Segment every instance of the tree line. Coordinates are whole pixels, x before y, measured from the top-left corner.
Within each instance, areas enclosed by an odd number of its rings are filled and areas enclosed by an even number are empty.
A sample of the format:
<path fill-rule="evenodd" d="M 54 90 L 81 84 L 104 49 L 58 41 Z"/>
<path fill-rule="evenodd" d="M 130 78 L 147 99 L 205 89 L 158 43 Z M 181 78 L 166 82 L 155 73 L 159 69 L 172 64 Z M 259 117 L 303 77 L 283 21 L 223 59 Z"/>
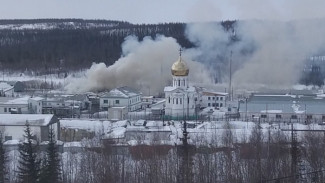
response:
<path fill-rule="evenodd" d="M 0 179 L 4 180 L 3 175 L 18 175 L 17 178 L 9 179 L 9 182 L 40 182 L 44 180 L 56 182 L 84 183 L 128 183 L 141 183 L 204 182 L 258 183 L 271 182 L 275 183 L 282 182 L 323 182 L 325 174 L 325 157 L 324 153 L 325 145 L 325 136 L 324 132 L 309 131 L 303 132 L 299 138 L 295 131 L 288 133 L 279 130 L 262 129 L 258 123 L 249 131 L 247 136 L 239 138 L 239 136 L 230 124 L 226 123 L 221 135 L 215 134 L 211 136 L 211 141 L 207 142 L 207 136 L 198 134 L 195 138 L 196 144 L 185 147 L 181 145 L 161 145 L 159 135 L 153 138 L 150 145 L 145 144 L 142 138 L 137 139 L 139 145 L 133 146 L 114 146 L 108 141 L 88 141 L 87 146 L 62 153 L 54 153 L 53 146 L 49 144 L 46 152 L 45 161 L 40 161 L 42 154 L 31 142 L 27 126 L 25 131 L 27 140 L 19 147 L 18 169 L 9 168 L 11 172 L 5 172 L 8 168 L 8 163 L 4 159 L 3 147 L 0 143 Z"/>
<path fill-rule="evenodd" d="M 32 24 L 43 23 L 48 26 L 54 25 L 54 28 L 43 29 L 39 28 L 20 29 L 16 28 L 0 29 L 0 61 L 2 69 L 21 70 L 19 71 L 30 70 L 45 70 L 49 68 L 72 70 L 78 70 L 82 68 L 88 68 L 94 62 L 103 62 L 109 65 L 113 64 L 121 55 L 121 45 L 125 38 L 130 35 L 135 35 L 141 40 L 146 36 L 150 36 L 154 38 L 158 35 L 170 36 L 176 39 L 184 47 L 188 48 L 194 46 L 186 37 L 184 33 L 186 24 L 184 23 L 145 24 L 131 24 L 127 22 L 103 20 L 62 19 L 37 19 L 33 20 L 0 20 L 0 25 L 4 25 L 13 24 L 18 26 L 24 24 Z M 225 29 L 229 29 L 235 21 L 221 22 Z"/>

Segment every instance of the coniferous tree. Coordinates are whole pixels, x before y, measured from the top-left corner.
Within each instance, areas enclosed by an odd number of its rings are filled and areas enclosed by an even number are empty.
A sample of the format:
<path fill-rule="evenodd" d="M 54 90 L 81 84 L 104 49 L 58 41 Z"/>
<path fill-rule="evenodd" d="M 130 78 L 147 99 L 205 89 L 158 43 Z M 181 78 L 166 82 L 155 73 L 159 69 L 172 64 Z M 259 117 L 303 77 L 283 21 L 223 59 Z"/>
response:
<path fill-rule="evenodd" d="M 45 161 L 41 171 L 40 182 L 45 183 L 56 183 L 60 182 L 61 167 L 60 166 L 60 159 L 57 146 L 56 143 L 55 137 L 54 130 L 51 128 L 49 132 L 49 142 L 47 148 Z"/>
<path fill-rule="evenodd" d="M 4 146 L 3 145 L 2 132 L 0 132 L 0 183 L 4 183 L 7 179 L 6 178 L 7 168 L 6 170 L 7 157 Z"/>
<path fill-rule="evenodd" d="M 18 171 L 18 177 L 20 181 L 20 182 L 27 183 L 35 183 L 39 182 L 40 162 L 37 158 L 37 144 L 35 144 L 35 140 L 33 140 L 33 136 L 28 123 L 26 121 L 26 128 L 24 131 L 25 133 L 24 137 L 24 141 L 23 143 L 19 145 L 19 151 L 20 157 Z"/>

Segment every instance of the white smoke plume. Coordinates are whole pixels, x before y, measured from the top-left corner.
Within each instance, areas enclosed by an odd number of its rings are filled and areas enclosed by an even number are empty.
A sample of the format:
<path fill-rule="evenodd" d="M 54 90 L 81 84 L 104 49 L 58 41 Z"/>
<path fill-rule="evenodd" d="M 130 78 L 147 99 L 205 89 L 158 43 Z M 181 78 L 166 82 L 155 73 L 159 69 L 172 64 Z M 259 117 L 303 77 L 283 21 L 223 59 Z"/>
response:
<path fill-rule="evenodd" d="M 94 63 L 89 70 L 87 70 L 84 77 L 73 80 L 72 79 L 66 87 L 66 89 L 71 92 L 75 92 L 100 91 L 122 86 L 129 86 L 139 90 L 146 94 L 155 94 L 162 93 L 164 87 L 171 83 L 172 76 L 171 75 L 171 66 L 178 58 L 179 53 L 178 52 L 180 46 L 174 38 L 159 36 L 154 40 L 149 37 L 146 37 L 140 42 L 137 37 L 129 36 L 122 45 L 122 56 L 112 66 L 107 66 L 103 63 L 96 64 Z M 201 83 L 208 83 L 211 81 L 203 65 L 197 62 L 192 61 L 189 54 L 188 55 L 186 49 L 182 55 L 183 58 L 189 66 L 190 70 L 189 76 L 191 81 Z"/>
<path fill-rule="evenodd" d="M 218 82 L 229 82 L 229 60 L 232 59 L 233 82 L 235 87 L 243 88 L 241 87 L 264 86 L 280 88 L 284 87 L 288 88 L 297 83 L 301 75 L 306 59 L 311 56 L 325 53 L 325 23 L 324 19 L 315 19 L 311 20 L 289 21 L 288 22 L 276 21 L 259 21 L 255 20 L 245 21 L 237 21 L 233 32 L 228 30 L 227 34 L 221 26 L 215 23 L 207 23 L 191 24 L 187 26 L 187 37 L 198 46 L 193 50 L 197 56 L 193 58 L 201 61 L 215 70 L 214 75 L 218 77 Z M 240 40 L 231 44 L 230 37 L 235 35 Z M 230 59 L 231 50 L 233 54 Z"/>

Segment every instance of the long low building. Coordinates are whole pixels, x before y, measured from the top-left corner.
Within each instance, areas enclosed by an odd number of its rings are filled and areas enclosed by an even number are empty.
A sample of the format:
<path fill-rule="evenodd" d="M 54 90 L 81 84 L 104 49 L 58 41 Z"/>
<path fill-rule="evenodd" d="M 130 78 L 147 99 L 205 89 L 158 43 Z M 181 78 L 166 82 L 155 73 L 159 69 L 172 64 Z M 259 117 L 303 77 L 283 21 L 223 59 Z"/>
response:
<path fill-rule="evenodd" d="M 318 122 L 325 121 L 325 95 L 309 94 L 259 94 L 254 94 L 247 99 L 240 102 L 240 107 L 239 111 L 242 117 L 251 119 L 252 118 L 261 121 L 281 121 L 314 122 Z"/>
<path fill-rule="evenodd" d="M 57 139 L 59 132 L 59 120 L 52 114 L 0 114 L 0 130 L 5 141 L 12 140 L 23 140 L 24 138 L 25 133 L 24 131 L 26 127 L 26 123 L 28 123 L 30 127 L 31 131 L 34 136 L 34 139 L 40 141 L 38 142 L 47 141 L 49 138 L 49 129 L 53 129 L 55 133 L 55 139 Z"/>

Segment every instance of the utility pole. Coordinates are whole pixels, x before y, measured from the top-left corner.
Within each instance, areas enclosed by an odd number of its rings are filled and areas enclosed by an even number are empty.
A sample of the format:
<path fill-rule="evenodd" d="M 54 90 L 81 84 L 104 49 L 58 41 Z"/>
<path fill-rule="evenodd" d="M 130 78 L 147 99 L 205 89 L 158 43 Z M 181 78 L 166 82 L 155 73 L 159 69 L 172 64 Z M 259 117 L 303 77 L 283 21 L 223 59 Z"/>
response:
<path fill-rule="evenodd" d="M 179 153 L 180 158 L 181 160 L 179 169 L 180 171 L 178 174 L 176 183 L 191 183 L 193 182 L 192 175 L 193 175 L 192 170 L 192 166 L 193 162 L 191 149 L 192 149 L 187 140 L 188 139 L 187 124 L 185 119 L 184 118 L 183 125 L 183 132 L 182 145 L 177 148 Z"/>
<path fill-rule="evenodd" d="M 229 67 L 229 89 L 228 87 L 229 97 L 230 101 L 232 101 L 232 96 L 233 98 L 232 93 L 232 51 L 230 52 Z"/>
<path fill-rule="evenodd" d="M 297 171 L 298 154 L 297 137 L 296 131 L 294 131 L 293 127 L 293 123 L 291 123 L 291 175 L 293 176 L 291 181 L 294 183 L 295 183 L 297 178 L 296 176 L 298 172 Z"/>

